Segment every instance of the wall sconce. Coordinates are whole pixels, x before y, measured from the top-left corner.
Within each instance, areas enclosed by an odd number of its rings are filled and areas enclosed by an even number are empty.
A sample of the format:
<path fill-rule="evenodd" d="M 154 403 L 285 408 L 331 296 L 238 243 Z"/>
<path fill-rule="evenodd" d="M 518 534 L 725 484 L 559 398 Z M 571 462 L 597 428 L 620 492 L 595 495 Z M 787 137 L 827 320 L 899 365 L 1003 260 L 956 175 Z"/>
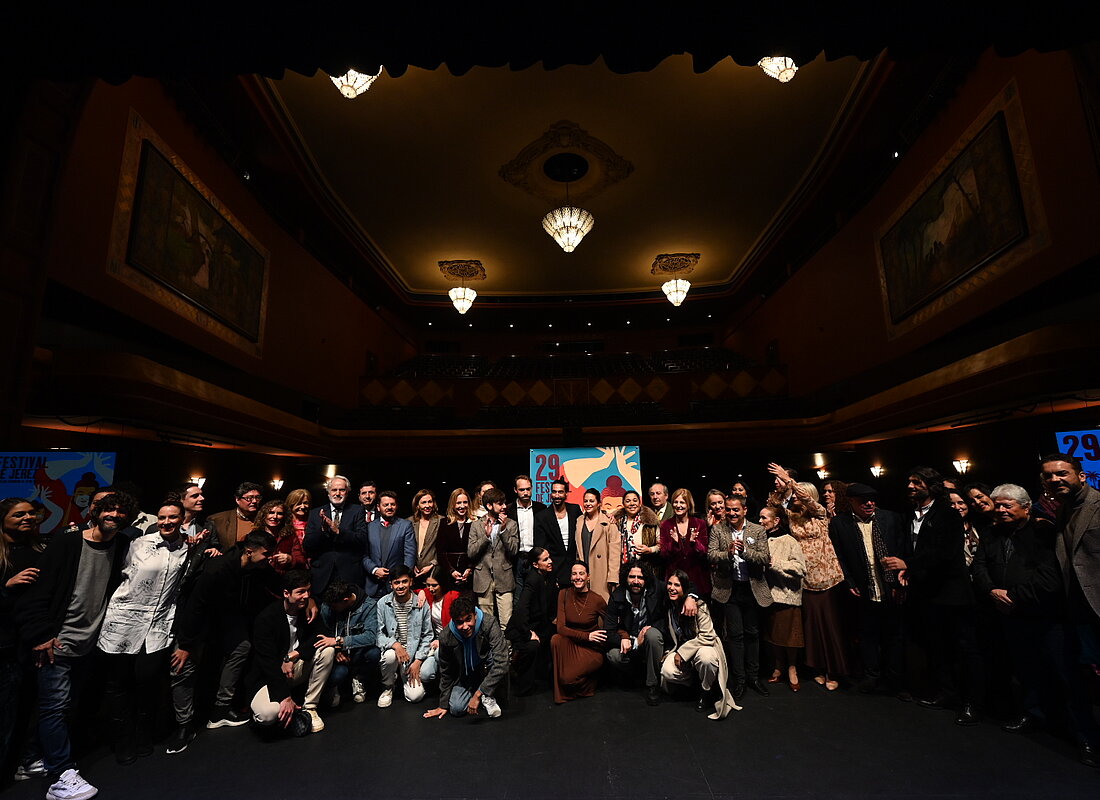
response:
<path fill-rule="evenodd" d="M 206 481 L 206 477 L 196 476 L 190 476 L 188 481 L 195 484 L 201 489 L 203 488 Z"/>
<path fill-rule="evenodd" d="M 870 467 L 871 474 L 876 478 L 881 477 L 885 473 L 885 469 L 880 465 L 874 465 Z"/>
<path fill-rule="evenodd" d="M 824 480 L 828 478 L 829 474 L 828 470 L 824 468 L 820 468 L 816 470 L 816 474 L 818 475 L 819 479 Z"/>
<path fill-rule="evenodd" d="M 276 478 L 271 481 L 272 486 L 276 491 L 280 491 L 284 484 L 284 479 Z"/>
<path fill-rule="evenodd" d="M 965 459 L 957 459 L 952 462 L 955 469 L 960 475 L 964 474 L 969 471 L 971 465 L 969 460 L 964 458 Z"/>

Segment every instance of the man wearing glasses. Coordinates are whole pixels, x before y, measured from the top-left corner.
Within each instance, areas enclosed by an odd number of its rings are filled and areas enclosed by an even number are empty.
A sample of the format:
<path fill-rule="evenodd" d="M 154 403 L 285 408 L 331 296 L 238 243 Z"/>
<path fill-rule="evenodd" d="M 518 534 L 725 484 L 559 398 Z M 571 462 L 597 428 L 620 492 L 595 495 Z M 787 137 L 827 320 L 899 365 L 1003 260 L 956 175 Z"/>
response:
<path fill-rule="evenodd" d="M 211 515 L 207 520 L 207 526 L 216 532 L 219 549 L 225 553 L 248 535 L 253 528 L 257 512 L 263 499 L 261 485 L 247 481 L 240 484 L 235 491 L 236 506 L 232 509 Z"/>

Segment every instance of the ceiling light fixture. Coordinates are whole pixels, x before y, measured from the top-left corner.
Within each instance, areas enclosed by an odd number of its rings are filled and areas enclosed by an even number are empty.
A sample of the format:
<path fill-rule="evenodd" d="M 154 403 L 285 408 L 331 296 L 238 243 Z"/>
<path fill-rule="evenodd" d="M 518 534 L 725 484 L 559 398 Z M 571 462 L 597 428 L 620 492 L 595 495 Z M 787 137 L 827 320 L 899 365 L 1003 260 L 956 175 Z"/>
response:
<path fill-rule="evenodd" d="M 468 287 L 460 286 L 449 290 L 448 295 L 455 308 L 460 314 L 464 314 L 469 310 L 477 296 L 476 291 Z"/>
<path fill-rule="evenodd" d="M 559 245 L 565 253 L 573 252 L 594 225 L 594 216 L 586 210 L 572 205 L 569 200 L 569 183 L 584 177 L 588 171 L 588 161 L 581 155 L 569 152 L 563 152 L 552 156 L 545 161 L 543 167 L 544 173 L 552 180 L 565 184 L 565 205 L 555 209 L 546 214 L 542 221 L 543 228 Z"/>
<path fill-rule="evenodd" d="M 338 77 L 330 77 L 330 79 L 339 90 L 343 96 L 352 100 L 370 89 L 371 85 L 379 78 L 382 72 L 381 64 L 377 73 L 373 75 L 352 70 Z"/>
<path fill-rule="evenodd" d="M 764 71 L 764 73 L 782 83 L 786 83 L 792 80 L 798 68 L 794 61 L 788 57 L 778 56 L 770 56 L 762 59 L 758 62 L 758 66 Z"/>
<path fill-rule="evenodd" d="M 691 285 L 689 281 L 682 279 L 673 279 L 666 282 L 662 285 L 662 290 L 669 301 L 675 306 L 680 306 L 686 297 Z"/>
<path fill-rule="evenodd" d="M 460 285 L 449 289 L 448 296 L 456 310 L 461 314 L 465 314 L 471 307 L 477 296 L 476 291 L 464 285 L 467 280 L 486 280 L 486 272 L 481 261 L 473 259 L 463 259 L 461 260 L 446 260 L 437 262 L 442 274 L 448 277 L 459 281 Z"/>

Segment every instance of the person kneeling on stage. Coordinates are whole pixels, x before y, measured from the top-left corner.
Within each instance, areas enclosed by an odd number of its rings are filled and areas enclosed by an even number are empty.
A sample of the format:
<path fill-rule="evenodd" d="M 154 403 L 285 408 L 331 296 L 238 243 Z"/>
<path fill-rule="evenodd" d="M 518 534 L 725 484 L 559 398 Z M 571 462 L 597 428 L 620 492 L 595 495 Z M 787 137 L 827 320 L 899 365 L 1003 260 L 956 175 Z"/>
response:
<path fill-rule="evenodd" d="M 509 656 L 507 643 L 495 618 L 476 607 L 470 598 L 461 595 L 451 604 L 451 620 L 444 630 L 438 650 L 440 666 L 440 693 L 439 706 L 424 713 L 425 718 L 444 717 L 448 712 L 458 717 L 467 714 L 476 715 L 482 706 L 490 718 L 500 717 L 501 710 L 493 695 L 498 685 L 509 669 Z"/>
<path fill-rule="evenodd" d="M 424 668 L 432 649 L 433 631 L 429 606 L 420 604 L 412 592 L 412 569 L 406 565 L 396 566 L 390 576 L 392 591 L 378 602 L 378 645 L 382 653 L 380 665 L 383 690 L 376 703 L 380 709 L 391 706 L 395 685 L 400 675 L 403 694 L 408 702 L 420 702 L 425 696 L 425 682 L 434 679 L 435 660 Z"/>
<path fill-rule="evenodd" d="M 606 612 L 605 621 L 610 647 L 607 653 L 607 661 L 615 668 L 625 671 L 645 670 L 646 703 L 655 707 L 659 702 L 659 682 L 665 639 L 662 630 L 668 607 L 667 594 L 657 587 L 655 578 L 647 565 L 640 561 L 632 561 L 623 567 L 619 586 L 612 594 Z M 685 614 L 694 615 L 696 607 L 695 598 L 689 596 L 685 601 Z"/>
<path fill-rule="evenodd" d="M 741 710 L 727 688 L 728 672 L 723 646 L 716 633 L 706 604 L 699 601 L 696 616 L 691 618 L 684 613 L 685 601 L 691 590 L 690 580 L 684 570 L 677 570 L 669 575 L 666 586 L 670 604 L 666 617 L 665 644 L 672 647 L 662 662 L 661 675 L 662 684 L 666 690 L 671 684 L 690 685 L 698 677 L 702 689 L 696 710 L 705 711 L 711 706 L 714 710 L 709 719 L 722 719 L 732 710 Z"/>
<path fill-rule="evenodd" d="M 292 570 L 283 577 L 283 599 L 272 603 L 256 617 L 252 640 L 253 663 L 248 683 L 254 692 L 251 705 L 254 720 L 261 725 L 273 725 L 278 722 L 288 729 L 303 728 L 303 732 L 317 733 L 324 729 L 324 724 L 317 711 L 319 701 L 332 668 L 338 642 L 325 628 L 319 614 L 312 623 L 307 621 L 307 610 L 310 598 L 311 574 L 304 570 Z M 293 696 L 294 689 L 306 683 L 302 716 Z M 303 724 L 308 716 L 308 728 Z"/>

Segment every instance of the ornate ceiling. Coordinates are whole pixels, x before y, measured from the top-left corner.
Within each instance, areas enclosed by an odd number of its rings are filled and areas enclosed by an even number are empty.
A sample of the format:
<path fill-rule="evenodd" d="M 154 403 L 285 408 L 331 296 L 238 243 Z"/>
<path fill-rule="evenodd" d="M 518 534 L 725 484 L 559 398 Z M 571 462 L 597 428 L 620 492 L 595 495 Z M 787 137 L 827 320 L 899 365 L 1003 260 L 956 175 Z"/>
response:
<path fill-rule="evenodd" d="M 852 58 L 806 64 L 790 84 L 781 84 L 756 69 L 725 60 L 702 75 L 694 73 L 690 56 L 670 57 L 650 72 L 619 76 L 600 63 L 549 70 L 476 68 L 458 78 L 441 70 L 410 69 L 398 78 L 384 77 L 356 100 L 345 100 L 323 73 L 267 82 L 270 103 L 280 114 L 298 154 L 330 201 L 372 246 L 392 285 L 414 302 L 442 300 L 453 282 L 440 271 L 440 261 L 479 260 L 487 276 L 475 286 L 480 296 L 505 298 L 653 295 L 665 278 L 653 263 L 661 254 L 700 254 L 690 276 L 695 291 L 730 284 L 817 168 L 871 67 Z M 595 215 L 595 227 L 573 253 L 564 253 L 542 229 L 541 216 L 565 199 L 562 187 L 542 175 L 541 161 L 562 150 L 584 153 L 590 163 L 589 173 L 569 189 L 571 199 Z"/>

